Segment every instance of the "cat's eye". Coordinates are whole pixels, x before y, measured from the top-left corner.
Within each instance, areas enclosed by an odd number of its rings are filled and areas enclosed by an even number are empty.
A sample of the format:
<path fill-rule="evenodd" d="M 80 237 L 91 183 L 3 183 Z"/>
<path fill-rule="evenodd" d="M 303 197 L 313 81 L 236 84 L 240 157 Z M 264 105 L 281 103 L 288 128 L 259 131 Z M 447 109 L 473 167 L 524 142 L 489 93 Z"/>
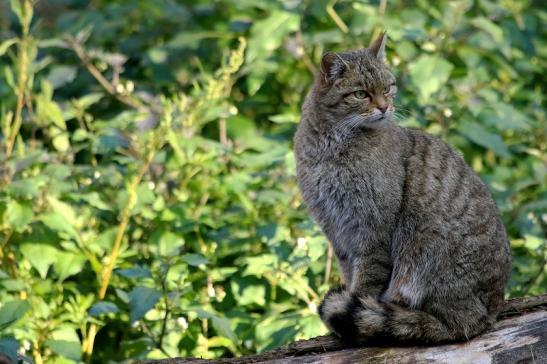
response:
<path fill-rule="evenodd" d="M 354 96 L 359 99 L 364 99 L 368 97 L 368 95 L 365 91 L 361 90 L 359 90 L 354 92 Z"/>

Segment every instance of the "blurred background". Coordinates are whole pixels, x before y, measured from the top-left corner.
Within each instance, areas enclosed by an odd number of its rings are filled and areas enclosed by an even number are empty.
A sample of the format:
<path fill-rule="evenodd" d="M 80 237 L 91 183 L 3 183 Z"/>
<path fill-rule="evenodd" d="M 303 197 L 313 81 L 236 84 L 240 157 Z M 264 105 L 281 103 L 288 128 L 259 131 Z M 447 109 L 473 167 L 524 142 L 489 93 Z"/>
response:
<path fill-rule="evenodd" d="M 214 1 L 138 0 L 0 0 L 0 352 L 14 359 L 18 355 L 30 363 L 115 363 L 137 358 L 164 358 L 172 356 L 227 357 L 259 352 L 297 340 L 327 333 L 315 311 L 324 293 L 341 279 L 325 238 L 306 213 L 296 184 L 292 142 L 302 103 L 322 53 L 364 47 L 384 29 L 388 29 L 387 59 L 398 79 L 398 111 L 404 115 L 400 125 L 419 128 L 442 138 L 458 151 L 487 184 L 496 201 L 510 237 L 515 260 L 507 297 L 539 294 L 547 291 L 546 259 L 547 189 L 547 128 L 545 103 L 547 40 L 547 14 L 544 1 L 510 0 L 399 1 L 333 0 L 218 0 Z"/>

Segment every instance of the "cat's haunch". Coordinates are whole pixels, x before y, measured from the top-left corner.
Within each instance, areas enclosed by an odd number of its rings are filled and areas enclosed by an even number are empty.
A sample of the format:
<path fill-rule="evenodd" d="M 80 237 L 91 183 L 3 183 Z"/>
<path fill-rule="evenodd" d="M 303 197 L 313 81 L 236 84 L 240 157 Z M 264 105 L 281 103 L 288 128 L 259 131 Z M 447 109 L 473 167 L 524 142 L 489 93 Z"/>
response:
<path fill-rule="evenodd" d="M 397 90 L 394 77 L 384 62 L 386 36 L 384 33 L 370 48 L 340 53 L 326 53 L 321 63 L 321 69 L 303 105 L 302 116 L 295 138 L 295 149 L 298 181 L 306 206 L 331 243 L 339 263 L 345 286 L 328 292 L 319 309 L 320 317 L 330 329 L 347 341 L 362 342 L 374 337 L 385 337 L 405 342 L 431 343 L 467 340 L 485 330 L 494 322 L 503 302 L 504 291 L 511 268 L 510 246 L 494 202 L 486 186 L 458 154 L 440 139 L 420 131 L 400 127 L 392 122 L 395 110 L 393 101 Z"/>

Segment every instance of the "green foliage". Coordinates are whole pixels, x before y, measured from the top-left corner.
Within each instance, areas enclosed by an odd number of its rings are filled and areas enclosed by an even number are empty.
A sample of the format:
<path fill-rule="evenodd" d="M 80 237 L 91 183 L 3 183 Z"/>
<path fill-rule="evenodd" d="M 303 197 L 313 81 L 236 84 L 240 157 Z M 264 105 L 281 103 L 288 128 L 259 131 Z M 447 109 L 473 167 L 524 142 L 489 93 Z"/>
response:
<path fill-rule="evenodd" d="M 49 1 L 13 0 L 0 3 L 0 352 L 34 363 L 117 362 L 129 359 L 175 356 L 220 357 L 253 353 L 327 332 L 315 312 L 321 296 L 340 279 L 322 234 L 306 214 L 296 185 L 292 141 L 301 105 L 322 52 L 367 46 L 372 36 L 388 29 L 388 61 L 398 78 L 399 123 L 437 134 L 458 150 L 489 186 L 508 230 L 514 254 L 514 267 L 508 292 L 510 296 L 545 293 L 547 287 L 545 234 L 547 201 L 545 84 L 547 14 L 538 2 L 470 0 L 427 2 L 388 1 L 384 15 L 377 1 L 259 1 L 53 0 Z"/>

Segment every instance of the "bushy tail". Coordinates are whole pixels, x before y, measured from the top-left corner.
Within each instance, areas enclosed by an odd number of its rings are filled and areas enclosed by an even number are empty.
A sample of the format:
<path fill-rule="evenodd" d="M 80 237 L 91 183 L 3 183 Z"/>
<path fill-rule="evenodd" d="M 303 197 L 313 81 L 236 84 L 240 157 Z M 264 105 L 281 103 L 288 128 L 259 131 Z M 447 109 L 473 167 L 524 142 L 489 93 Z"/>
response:
<path fill-rule="evenodd" d="M 453 312 L 454 318 L 452 327 L 427 312 L 414 310 L 391 303 L 380 302 L 372 297 L 361 297 L 342 290 L 329 292 L 319 308 L 319 314 L 327 326 L 336 334 L 348 342 L 359 343 L 365 342 L 371 339 L 387 338 L 402 342 L 428 343 L 430 344 L 443 342 L 468 340 L 482 332 L 492 324 L 487 314 L 475 321 L 472 326 L 457 325 L 457 314 L 467 315 L 467 320 L 462 316 L 462 322 L 469 322 L 469 312 Z"/>

